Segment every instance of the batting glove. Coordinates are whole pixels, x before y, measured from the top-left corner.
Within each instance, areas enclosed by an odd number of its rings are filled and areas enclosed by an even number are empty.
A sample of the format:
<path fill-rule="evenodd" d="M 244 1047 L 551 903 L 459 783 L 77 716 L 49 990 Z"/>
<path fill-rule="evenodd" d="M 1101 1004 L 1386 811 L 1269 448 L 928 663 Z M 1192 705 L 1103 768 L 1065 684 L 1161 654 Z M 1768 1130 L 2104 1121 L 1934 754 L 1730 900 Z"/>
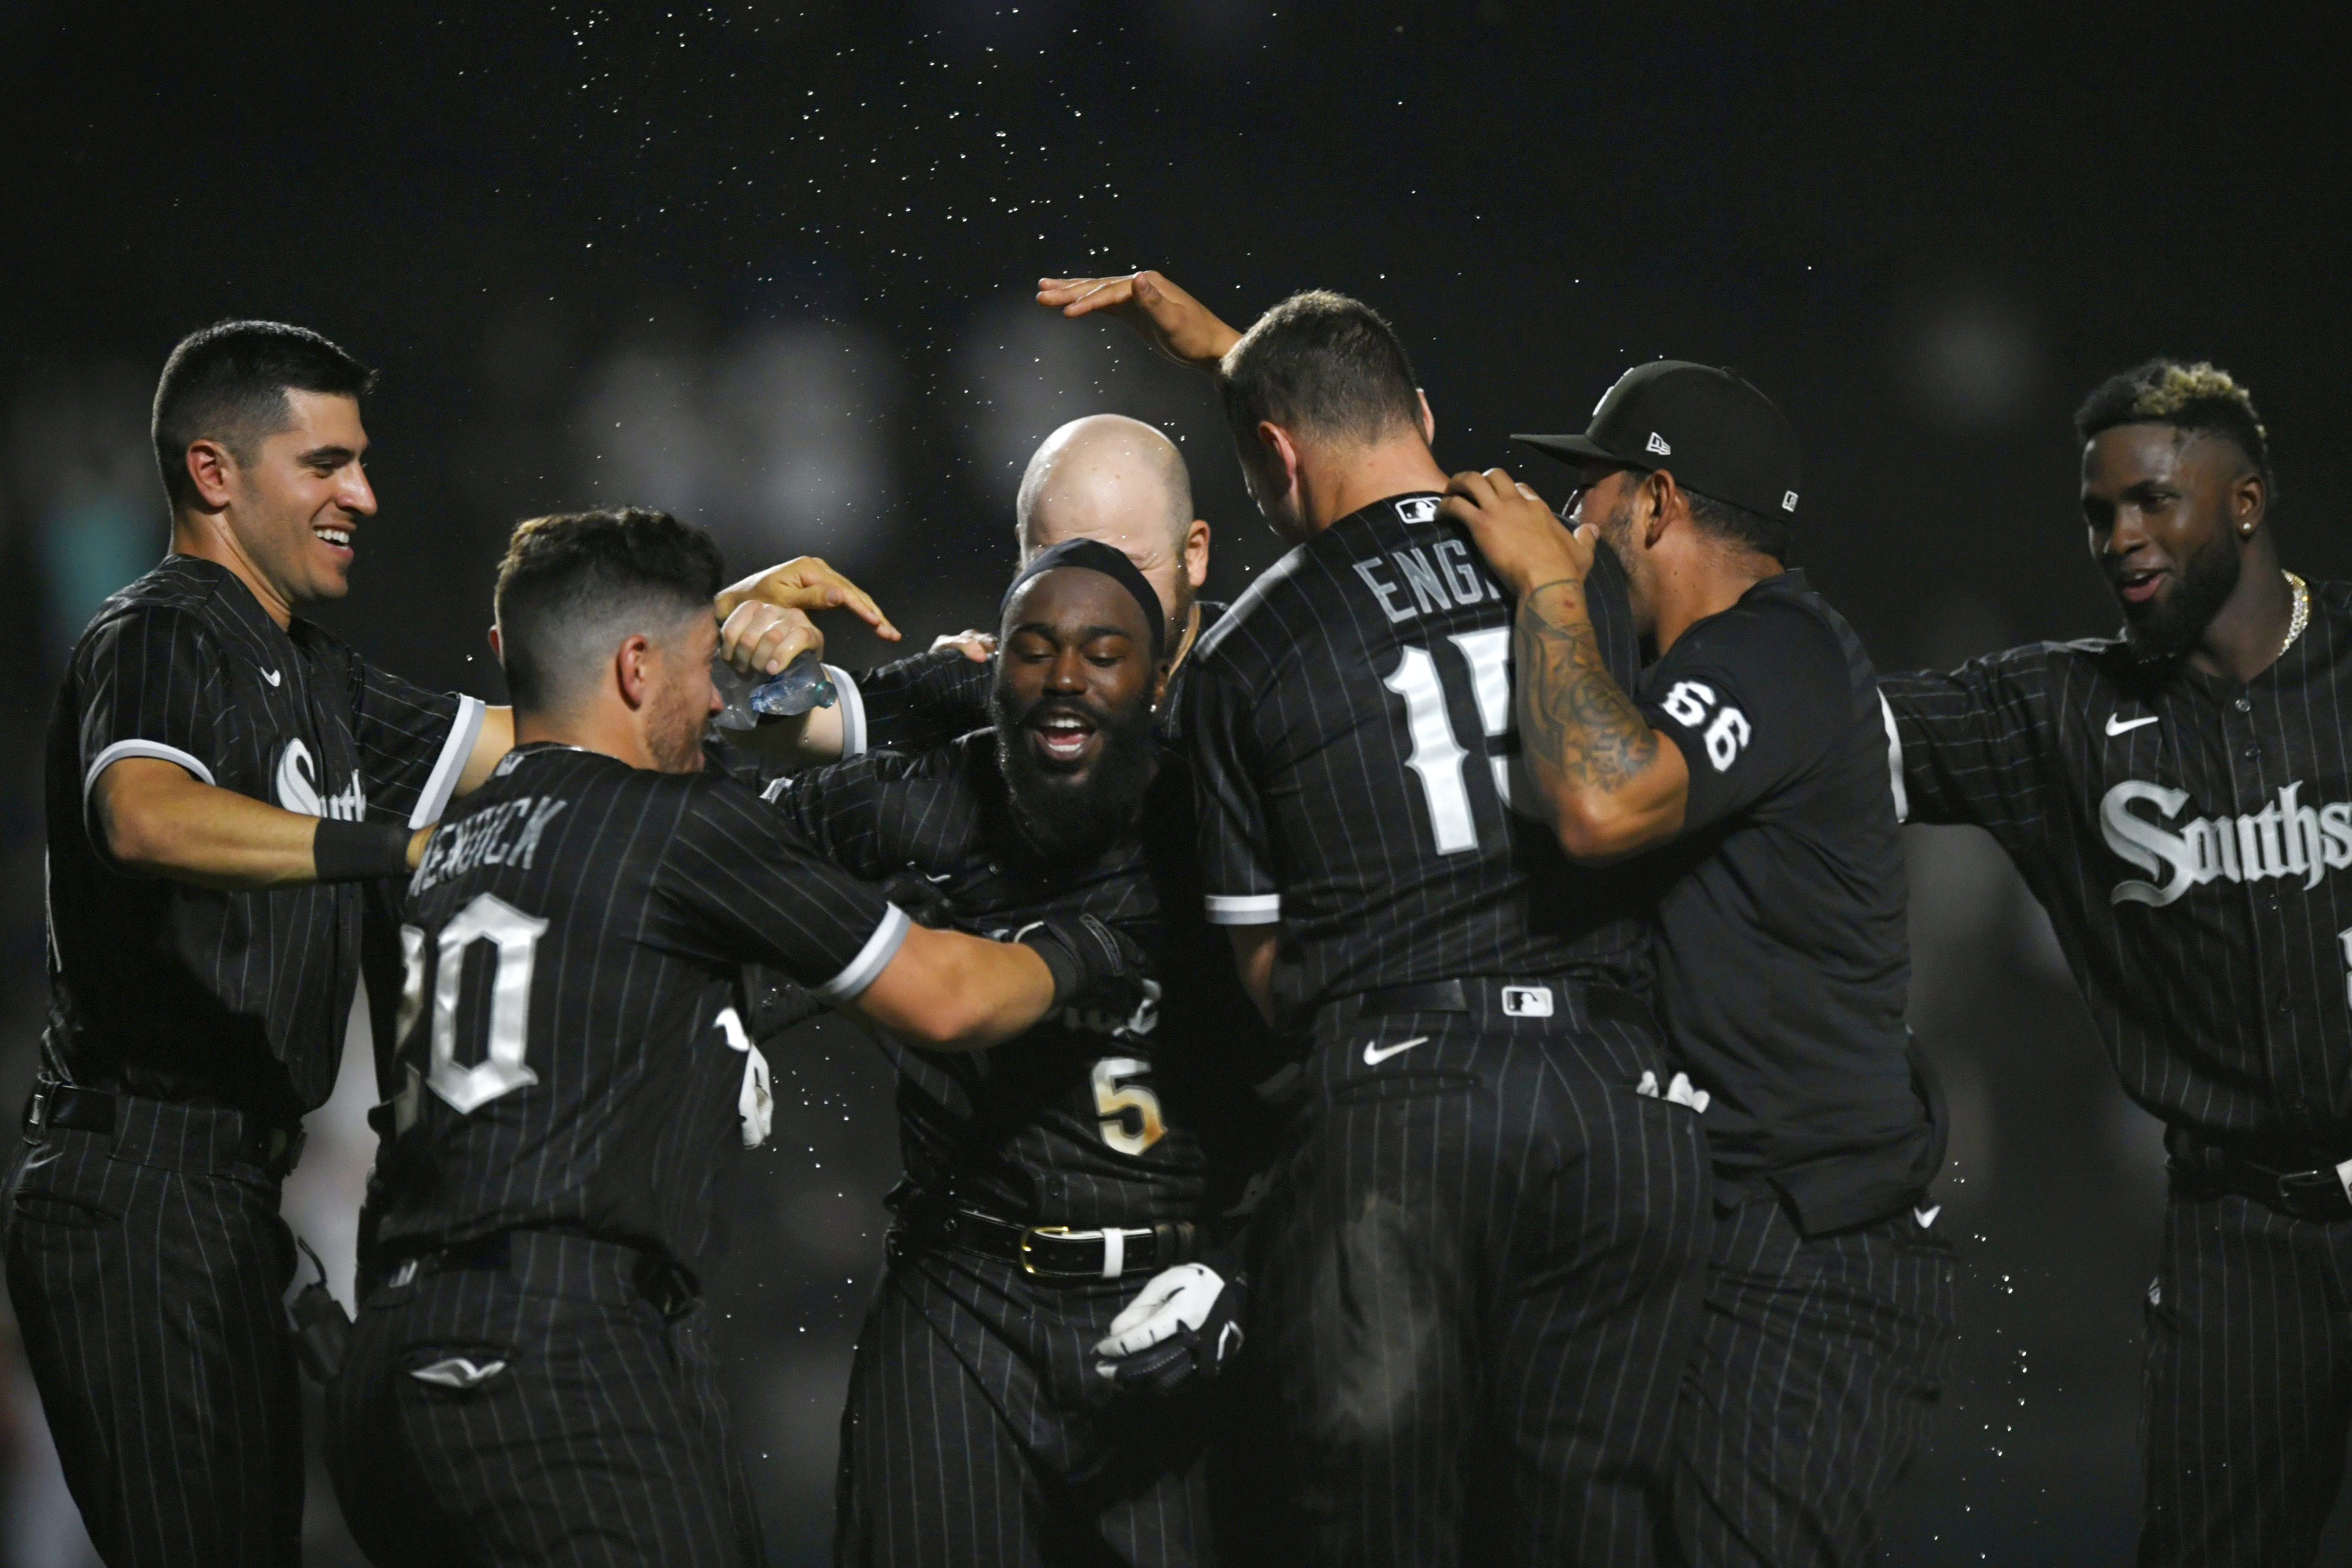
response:
<path fill-rule="evenodd" d="M 1155 1276 L 1112 1321 L 1109 1333 L 1095 1346 L 1098 1373 L 1121 1388 L 1161 1394 L 1172 1393 L 1194 1378 L 1211 1378 L 1239 1353 L 1244 1336 L 1240 1320 L 1246 1294 L 1245 1278 L 1236 1273 L 1230 1280 L 1205 1264 L 1196 1262 L 1175 1266 Z"/>
<path fill-rule="evenodd" d="M 1014 940 L 1032 947 L 1046 963 L 1055 984 L 1055 1005 L 1084 1005 L 1103 1006 L 1122 1016 L 1134 1010 L 1144 998 L 1149 960 L 1139 943 L 1089 913 L 1074 917 L 1059 916 L 1032 922 L 1016 932 Z"/>

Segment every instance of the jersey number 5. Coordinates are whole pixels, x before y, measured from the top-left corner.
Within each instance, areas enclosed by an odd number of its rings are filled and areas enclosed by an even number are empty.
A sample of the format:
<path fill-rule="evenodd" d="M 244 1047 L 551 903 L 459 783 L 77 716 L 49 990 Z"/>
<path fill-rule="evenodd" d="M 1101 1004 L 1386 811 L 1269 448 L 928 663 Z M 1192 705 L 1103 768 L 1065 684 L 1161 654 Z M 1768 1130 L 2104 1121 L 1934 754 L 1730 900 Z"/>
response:
<path fill-rule="evenodd" d="M 424 1009 L 428 967 L 432 975 L 429 1066 L 423 1081 L 461 1115 L 538 1079 L 525 1062 L 528 1010 L 536 946 L 549 921 L 529 915 L 490 894 L 480 894 L 444 925 L 433 945 L 433 963 L 426 964 L 426 933 L 412 925 L 402 928 L 405 976 L 396 1037 L 404 1045 Z M 487 1027 L 478 1059 L 469 1066 L 458 1065 L 457 1029 L 467 949 L 479 941 L 491 944 L 480 973 L 488 989 Z"/>
<path fill-rule="evenodd" d="M 1101 1137 L 1108 1147 L 1130 1155 L 1140 1155 L 1162 1138 L 1165 1130 L 1160 1101 L 1151 1089 L 1129 1080 L 1150 1073 L 1150 1064 L 1138 1058 L 1107 1058 L 1097 1062 L 1091 1075 Z"/>
<path fill-rule="evenodd" d="M 1409 645 L 1382 684 L 1403 700 L 1407 734 L 1412 746 L 1406 765 L 1417 775 L 1429 814 L 1436 852 L 1446 856 L 1477 848 L 1476 825 L 1465 776 L 1465 752 L 1458 742 L 1435 661 L 1427 648 Z M 1509 663 L 1510 629 L 1495 628 L 1454 635 L 1449 639 L 1467 662 L 1481 731 L 1490 739 L 1511 733 L 1513 722 Z M 1497 797 L 1507 808 L 1509 804 L 1509 757 L 1494 753 L 1487 758 Z"/>

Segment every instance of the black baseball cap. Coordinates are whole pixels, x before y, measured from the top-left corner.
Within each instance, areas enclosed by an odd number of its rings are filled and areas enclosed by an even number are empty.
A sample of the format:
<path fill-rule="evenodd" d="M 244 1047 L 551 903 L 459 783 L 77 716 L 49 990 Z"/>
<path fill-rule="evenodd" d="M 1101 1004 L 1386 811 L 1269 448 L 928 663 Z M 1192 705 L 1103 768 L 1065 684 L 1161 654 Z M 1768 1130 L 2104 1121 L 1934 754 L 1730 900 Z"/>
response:
<path fill-rule="evenodd" d="M 1795 428 L 1770 400 L 1732 371 L 1685 362 L 1660 359 L 1628 371 L 1602 395 L 1583 435 L 1513 435 L 1513 440 L 1571 462 L 1609 462 L 1654 470 L 1668 469 L 1684 489 L 1769 517 L 1793 518 L 1802 480 L 1801 449 Z"/>

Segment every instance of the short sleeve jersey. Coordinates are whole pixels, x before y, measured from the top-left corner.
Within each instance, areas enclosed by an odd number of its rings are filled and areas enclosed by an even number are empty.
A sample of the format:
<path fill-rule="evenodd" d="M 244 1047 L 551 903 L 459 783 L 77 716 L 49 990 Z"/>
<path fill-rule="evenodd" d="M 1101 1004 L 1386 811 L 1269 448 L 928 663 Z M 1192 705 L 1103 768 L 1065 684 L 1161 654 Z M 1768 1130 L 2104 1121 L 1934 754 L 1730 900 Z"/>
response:
<path fill-rule="evenodd" d="M 1163 1072 L 1158 997 L 1129 1016 L 1065 1006 L 1018 1037 L 981 1053 L 941 1054 L 894 1047 L 906 1173 L 918 1190 L 1024 1223 L 1076 1226 L 1139 1226 L 1200 1217 L 1208 1194 L 1201 1127 L 1182 1094 Z M 1084 866 L 1039 862 L 1011 823 L 992 731 L 979 731 L 920 754 L 879 752 L 777 782 L 769 792 L 782 815 L 844 870 L 865 879 L 917 875 L 947 897 L 956 927 L 1001 941 L 1041 917 L 1087 913 L 1116 926 L 1156 955 L 1160 942 L 1160 910 L 1140 843 L 1129 835 Z"/>
<path fill-rule="evenodd" d="M 1850 1204 L 1870 1212 L 1830 1216 L 1831 1227 L 1888 1213 L 1920 1185 L 1936 1131 L 1913 1080 L 1906 1015 L 1908 973 L 1907 889 L 1873 667 L 1851 626 L 1793 571 L 1757 583 L 1733 606 L 1692 625 L 1643 675 L 1638 695 L 1645 718 L 1682 751 L 1690 778 L 1683 834 L 1644 862 L 1658 878 L 1657 1002 L 1675 1049 L 1712 1098 L 1706 1122 L 1717 1168 L 1735 1177 L 1836 1164 L 1838 1191 L 1806 1193 L 1806 1216 Z"/>
<path fill-rule="evenodd" d="M 2032 645 L 1977 659 L 1952 672 L 1891 675 L 1881 679 L 1898 780 L 1912 820 L 1979 825 L 1992 833 L 2045 909 L 2128 1094 L 2168 1123 L 2252 1152 L 2265 1163 L 2336 1163 L 2352 1153 L 2352 584 L 2313 584 L 2308 628 L 2273 665 L 2242 685 L 2178 662 L 2141 661 L 2120 638 Z"/>
<path fill-rule="evenodd" d="M 1436 494 L 1386 498 L 1340 520 L 1284 558 L 1234 604 L 1188 659 L 1182 723 L 1199 783 L 1201 853 L 1208 919 L 1225 925 L 1282 923 L 1297 953 L 1299 1002 L 1306 1006 L 1370 988 L 1473 976 L 1519 977 L 1573 974 L 1623 984 L 1641 978 L 1646 936 L 1628 911 L 1622 874 L 1583 871 L 1566 861 L 1550 832 L 1509 808 L 1516 753 L 1510 666 L 1512 609 L 1464 531 L 1439 518 Z M 1595 622 L 1612 671 L 1629 690 L 1637 678 L 1638 646 L 1615 557 L 1603 551 L 1590 589 Z"/>
<path fill-rule="evenodd" d="M 215 890 L 125 870 L 110 855 L 90 799 L 100 775 L 126 757 L 171 761 L 199 780 L 305 815 L 426 825 L 444 811 L 478 731 L 484 708 L 475 699 L 425 692 L 366 662 L 339 641 L 299 617 L 280 629 L 235 574 L 209 561 L 174 555 L 106 602 L 76 645 L 53 710 L 46 757 L 52 1010 L 45 1047 L 48 1068 L 76 1082 L 166 1100 L 231 1106 L 284 1120 L 323 1102 L 335 1079 L 360 963 L 362 886 L 347 883 L 254 892 Z"/>
<path fill-rule="evenodd" d="M 389 1257 L 520 1228 L 561 1228 L 654 1249 L 698 1272 L 719 1249 L 726 1187 L 746 1143 L 763 1134 L 767 1069 L 743 1027 L 741 966 L 769 964 L 831 1003 L 855 998 L 888 963 L 908 931 L 908 919 L 878 892 L 826 864 L 751 789 L 723 775 L 638 771 L 601 753 L 543 743 L 517 748 L 442 826 L 411 882 L 391 1136 L 371 1197 L 377 1246 Z"/>

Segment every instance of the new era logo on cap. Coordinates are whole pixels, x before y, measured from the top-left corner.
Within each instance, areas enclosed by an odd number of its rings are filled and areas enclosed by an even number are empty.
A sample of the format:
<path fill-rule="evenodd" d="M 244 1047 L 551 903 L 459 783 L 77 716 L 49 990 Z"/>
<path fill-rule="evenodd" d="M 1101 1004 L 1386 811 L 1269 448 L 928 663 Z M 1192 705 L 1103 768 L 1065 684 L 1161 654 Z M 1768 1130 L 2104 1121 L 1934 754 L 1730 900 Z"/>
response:
<path fill-rule="evenodd" d="M 1513 438 L 1589 470 L 1596 465 L 1670 470 L 1681 489 L 1767 516 L 1776 512 L 1792 519 L 1802 478 L 1800 445 L 1792 426 L 1764 395 L 1731 371 L 1688 362 L 1660 360 L 1627 371 L 1605 394 L 1582 435 L 1517 435 Z"/>

